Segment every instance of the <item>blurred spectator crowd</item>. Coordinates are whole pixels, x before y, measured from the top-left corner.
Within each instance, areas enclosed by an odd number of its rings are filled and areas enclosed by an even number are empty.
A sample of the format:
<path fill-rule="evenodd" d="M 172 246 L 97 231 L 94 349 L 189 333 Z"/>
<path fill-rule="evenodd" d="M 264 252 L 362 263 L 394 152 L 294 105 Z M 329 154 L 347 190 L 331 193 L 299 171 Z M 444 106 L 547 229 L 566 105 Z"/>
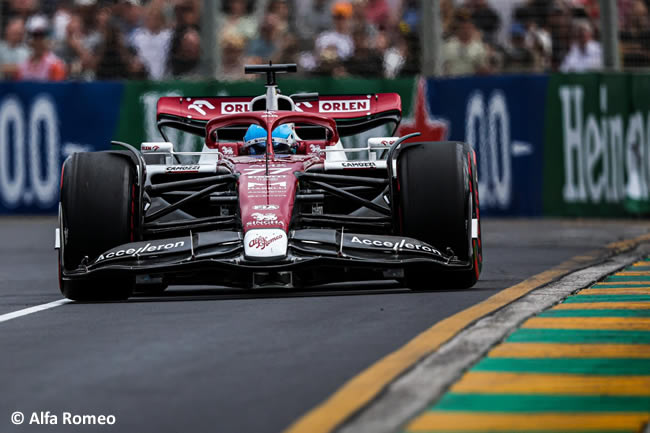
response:
<path fill-rule="evenodd" d="M 207 21 L 201 15 L 205 0 L 0 0 L 0 20 L 3 36 L 0 46 L 0 68 L 5 79 L 47 80 L 180 79 L 210 79 L 241 80 L 254 78 L 243 74 L 243 65 L 247 63 L 297 63 L 303 76 L 324 76 L 393 77 L 416 74 L 420 71 L 421 21 L 420 0 L 223 0 L 214 21 L 217 37 L 215 41 L 203 41 L 201 25 Z M 440 10 L 443 38 L 442 54 L 443 74 L 452 76 L 496 73 L 594 70 L 602 67 L 599 0 L 440 0 Z M 619 12 L 620 55 L 625 67 L 650 67 L 650 0 L 617 0 Z M 201 52 L 218 46 L 218 74 L 205 75 Z"/>

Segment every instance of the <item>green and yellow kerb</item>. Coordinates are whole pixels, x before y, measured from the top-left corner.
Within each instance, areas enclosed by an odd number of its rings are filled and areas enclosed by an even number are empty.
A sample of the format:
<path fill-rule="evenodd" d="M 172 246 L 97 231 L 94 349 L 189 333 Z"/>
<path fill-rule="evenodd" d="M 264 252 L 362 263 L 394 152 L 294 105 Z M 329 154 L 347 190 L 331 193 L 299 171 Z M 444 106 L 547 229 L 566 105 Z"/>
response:
<path fill-rule="evenodd" d="M 493 432 L 587 432 L 591 433 L 642 432 L 650 420 L 650 259 L 645 259 L 568 298 L 562 303 L 528 320 L 504 342 L 492 349 L 487 356 L 472 368 L 438 401 L 406 425 L 405 432 L 460 432 L 464 433 Z"/>

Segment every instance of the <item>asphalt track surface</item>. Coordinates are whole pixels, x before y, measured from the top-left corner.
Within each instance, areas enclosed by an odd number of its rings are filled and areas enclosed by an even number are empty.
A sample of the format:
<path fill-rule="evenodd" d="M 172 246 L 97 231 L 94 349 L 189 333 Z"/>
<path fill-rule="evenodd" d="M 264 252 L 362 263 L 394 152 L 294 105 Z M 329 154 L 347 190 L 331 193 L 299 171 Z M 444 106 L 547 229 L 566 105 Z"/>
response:
<path fill-rule="evenodd" d="M 483 221 L 484 269 L 480 282 L 473 289 L 458 291 L 439 286 L 435 292 L 417 293 L 396 286 L 354 285 L 333 290 L 289 293 L 249 293 L 213 288 L 171 289 L 161 297 L 137 297 L 125 302 L 98 304 L 73 303 L 0 323 L 0 432 L 248 432 L 278 432 L 333 393 L 343 383 L 435 323 L 478 302 L 503 289 L 575 256 L 600 248 L 609 242 L 635 237 L 648 231 L 647 221 L 487 220 Z M 55 218 L 9 218 L 0 219 L 0 315 L 60 299 L 56 277 L 56 256 L 53 249 Z M 75 414 L 115 415 L 115 426 L 78 426 L 60 425 L 63 411 Z M 32 412 L 48 411 L 58 416 L 59 425 L 12 425 L 10 418 L 13 411 L 22 411 L 29 417 Z"/>

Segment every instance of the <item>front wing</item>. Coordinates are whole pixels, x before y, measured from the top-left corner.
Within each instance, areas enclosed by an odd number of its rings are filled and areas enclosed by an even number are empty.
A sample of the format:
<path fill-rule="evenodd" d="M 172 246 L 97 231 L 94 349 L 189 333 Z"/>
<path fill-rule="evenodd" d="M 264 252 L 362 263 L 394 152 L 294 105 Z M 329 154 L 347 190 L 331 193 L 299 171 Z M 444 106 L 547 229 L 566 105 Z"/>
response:
<path fill-rule="evenodd" d="M 426 266 L 434 275 L 437 271 L 450 272 L 472 268 L 472 262 L 462 261 L 432 246 L 415 239 L 406 237 L 348 233 L 330 229 L 305 229 L 290 231 L 287 255 L 283 259 L 265 260 L 247 258 L 244 253 L 243 236 L 239 231 L 216 231 L 196 233 L 190 236 L 130 243 L 118 246 L 87 262 L 75 270 L 63 270 L 63 279 L 72 279 L 109 274 L 156 275 L 173 284 L 203 284 L 261 286 L 265 284 L 292 287 L 296 282 L 292 274 L 300 275 L 301 285 L 309 285 L 348 281 L 376 279 L 394 279 L 403 277 L 403 269 L 410 266 Z"/>

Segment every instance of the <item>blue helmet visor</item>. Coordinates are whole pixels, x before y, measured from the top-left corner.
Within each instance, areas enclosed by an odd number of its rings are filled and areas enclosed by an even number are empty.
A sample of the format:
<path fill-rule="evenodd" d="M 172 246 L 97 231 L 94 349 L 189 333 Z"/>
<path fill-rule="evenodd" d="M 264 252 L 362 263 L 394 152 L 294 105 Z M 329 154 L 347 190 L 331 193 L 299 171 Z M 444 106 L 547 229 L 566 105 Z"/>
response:
<path fill-rule="evenodd" d="M 244 137 L 244 147 L 248 149 L 250 155 L 264 154 L 266 151 L 266 146 L 267 134 L 265 129 L 258 125 L 251 125 L 248 129 Z M 296 142 L 295 135 L 292 128 L 286 123 L 275 128 L 272 133 L 272 142 L 274 151 L 280 153 L 290 153 Z"/>

